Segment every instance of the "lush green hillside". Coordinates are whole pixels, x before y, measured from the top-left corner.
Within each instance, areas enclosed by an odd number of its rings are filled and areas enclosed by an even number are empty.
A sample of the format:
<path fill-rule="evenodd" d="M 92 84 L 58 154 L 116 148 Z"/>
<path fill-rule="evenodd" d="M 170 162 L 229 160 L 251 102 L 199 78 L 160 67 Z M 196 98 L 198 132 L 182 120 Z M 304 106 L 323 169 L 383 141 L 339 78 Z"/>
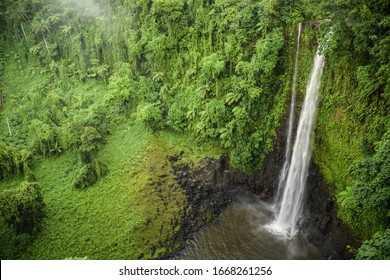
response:
<path fill-rule="evenodd" d="M 315 159 L 327 181 L 334 187 L 334 193 L 340 208 L 340 217 L 349 225 L 360 238 L 368 238 L 378 231 L 384 232 L 377 235 L 375 249 L 369 250 L 363 246 L 358 255 L 359 258 L 373 258 L 376 253 L 382 257 L 389 253 L 388 241 L 385 237 L 389 233 L 390 211 L 390 160 L 389 156 L 390 140 L 390 66 L 389 62 L 390 52 L 390 30 L 389 3 L 385 1 L 351 1 L 323 7 L 332 11 L 334 36 L 327 52 L 328 63 L 324 73 L 322 94 L 317 131 Z"/>
<path fill-rule="evenodd" d="M 317 44 L 332 27 L 333 36 L 326 51 L 327 60 L 316 133 L 314 159 L 328 183 L 334 187 L 334 196 L 340 205 L 340 216 L 354 231 L 359 238 L 368 239 L 375 233 L 389 228 L 389 165 L 390 64 L 389 5 L 386 1 L 353 1 L 225 0 L 207 1 L 163 0 L 88 0 L 84 1 L 36 0 L 4 0 L 0 5 L 1 18 L 0 105 L 0 190 L 16 189 L 22 181 L 38 182 L 45 206 L 46 217 L 34 224 L 36 231 L 17 230 L 16 223 L 7 218 L 10 212 L 2 211 L 0 219 L 3 236 L 15 236 L 1 257 L 46 258 L 86 257 L 91 258 L 154 258 L 170 250 L 166 245 L 177 229 L 177 217 L 185 210 L 186 200 L 175 184 L 171 170 L 164 163 L 168 155 L 199 146 L 195 158 L 228 154 L 234 166 L 249 173 L 260 169 L 264 158 L 272 149 L 276 131 L 288 107 L 293 67 L 297 22 L 304 22 L 300 54 L 299 93 L 301 99 Z M 170 186 L 175 190 L 160 188 L 160 193 L 155 193 L 153 177 L 159 173 L 170 174 L 161 185 Z M 171 211 L 163 211 L 166 217 L 155 218 L 165 206 Z M 358 256 L 365 258 L 364 247 Z M 174 198 L 159 200 L 168 194 Z M 168 220 L 171 227 L 161 227 Z M 164 201 L 175 204 L 169 208 Z M 1 238 L 2 244 L 9 239 Z M 145 241 L 153 238 L 152 244 Z"/>

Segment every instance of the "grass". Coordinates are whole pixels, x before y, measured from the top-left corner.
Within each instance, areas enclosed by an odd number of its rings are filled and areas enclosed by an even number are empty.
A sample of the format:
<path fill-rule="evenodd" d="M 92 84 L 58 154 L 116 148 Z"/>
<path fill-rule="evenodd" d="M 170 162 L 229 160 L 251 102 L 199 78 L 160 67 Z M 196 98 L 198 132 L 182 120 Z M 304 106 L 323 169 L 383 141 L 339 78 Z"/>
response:
<path fill-rule="evenodd" d="M 1 181 L 0 186 L 0 192 L 17 187 L 24 181 L 24 178 L 19 176 L 16 177 L 8 178 Z"/>
<path fill-rule="evenodd" d="M 173 151 L 178 154 L 182 153 L 186 156 L 182 160 L 187 163 L 196 163 L 200 160 L 206 157 L 219 159 L 224 152 L 223 148 L 218 148 L 219 144 L 209 142 L 199 143 L 195 138 L 190 135 L 186 134 L 181 134 L 174 132 L 166 131 L 162 131 L 159 133 L 159 137 L 166 142 L 169 150 Z"/>
<path fill-rule="evenodd" d="M 108 137 L 107 142 L 99 152 L 99 160 L 107 165 L 109 172 L 94 185 L 84 190 L 78 190 L 70 187 L 76 171 L 77 152 L 67 152 L 58 157 L 43 158 L 36 162 L 33 172 L 42 187 L 46 211 L 43 228 L 26 252 L 22 255 L 22 259 L 57 259 L 78 258 L 99 259 L 146 259 L 157 258 L 173 250 L 177 244 L 172 242 L 180 228 L 180 216 L 189 207 L 184 193 L 177 183 L 168 156 L 175 154 L 183 154 L 183 161 L 192 162 L 203 157 L 210 156 L 218 157 L 219 153 L 206 145 L 205 149 L 189 136 L 166 132 L 156 134 L 149 130 L 144 124 L 133 121 L 113 128 L 112 134 Z M 17 186 L 22 179 L 14 178 L 0 183 L 1 189 Z"/>
<path fill-rule="evenodd" d="M 127 257 L 131 234 L 133 227 L 141 221 L 140 214 L 132 205 L 135 195 L 139 190 L 140 185 L 123 178 L 132 173 L 131 168 L 137 160 L 137 155 L 141 148 L 148 143 L 149 132 L 139 125 L 135 125 L 130 127 L 120 126 L 109 138 L 106 146 L 101 150 L 100 157 L 107 165 L 110 173 L 93 186 L 85 190 L 77 190 L 70 187 L 75 171 L 72 167 L 77 157 L 74 153 L 68 153 L 58 158 L 45 160 L 34 170 L 37 178 L 43 188 L 44 199 L 47 206 L 47 215 L 43 230 L 23 257 L 27 259 L 62 259 L 72 257 L 82 257 L 86 256 L 90 259 L 119 259 Z"/>

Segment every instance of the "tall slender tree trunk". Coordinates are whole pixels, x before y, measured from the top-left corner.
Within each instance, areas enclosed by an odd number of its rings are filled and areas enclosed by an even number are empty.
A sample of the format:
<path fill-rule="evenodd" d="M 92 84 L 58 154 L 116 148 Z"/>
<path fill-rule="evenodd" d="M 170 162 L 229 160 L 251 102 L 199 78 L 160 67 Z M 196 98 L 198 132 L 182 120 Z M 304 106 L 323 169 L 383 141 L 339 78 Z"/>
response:
<path fill-rule="evenodd" d="M 50 56 L 50 52 L 48 48 L 47 42 L 43 33 L 42 32 L 43 39 L 48 53 Z"/>
<path fill-rule="evenodd" d="M 25 39 L 27 43 L 28 43 L 28 42 L 24 28 L 22 22 L 20 25 Z"/>
<path fill-rule="evenodd" d="M 6 117 L 6 120 L 9 132 L 9 135 L 12 136 L 12 133 L 9 122 L 8 117 Z"/>

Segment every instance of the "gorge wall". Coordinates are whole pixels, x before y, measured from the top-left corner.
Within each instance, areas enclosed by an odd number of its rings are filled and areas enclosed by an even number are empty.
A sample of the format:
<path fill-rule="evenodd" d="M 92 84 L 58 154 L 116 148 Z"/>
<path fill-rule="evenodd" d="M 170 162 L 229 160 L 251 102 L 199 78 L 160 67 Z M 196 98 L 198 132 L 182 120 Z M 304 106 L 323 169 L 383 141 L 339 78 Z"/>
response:
<path fill-rule="evenodd" d="M 185 232 L 187 236 L 215 218 L 226 205 L 239 195 L 245 193 L 250 193 L 255 201 L 259 199 L 271 202 L 277 190 L 279 171 L 283 164 L 283 153 L 284 131 L 281 126 L 275 145 L 275 150 L 266 157 L 262 170 L 249 175 L 231 167 L 227 156 L 220 159 L 204 159 L 196 168 L 189 168 L 183 165 L 177 168 L 175 172 L 179 182 L 186 191 L 188 201 L 192 205 L 190 213 L 183 217 Z M 354 239 L 349 229 L 337 216 L 337 204 L 332 196 L 330 188 L 324 181 L 315 164 L 311 164 L 307 181 L 307 190 L 304 214 L 305 218 L 301 225 L 304 234 L 310 243 L 319 249 L 322 259 L 348 259 L 354 257 L 345 246 L 350 245 L 355 246 L 359 243 Z"/>

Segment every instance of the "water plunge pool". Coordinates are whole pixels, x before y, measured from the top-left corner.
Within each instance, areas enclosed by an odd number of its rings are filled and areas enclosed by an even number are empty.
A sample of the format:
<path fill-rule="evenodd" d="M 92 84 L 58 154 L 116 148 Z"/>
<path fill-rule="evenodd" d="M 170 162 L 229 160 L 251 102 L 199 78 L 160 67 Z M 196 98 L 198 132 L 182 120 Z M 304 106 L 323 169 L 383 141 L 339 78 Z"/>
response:
<path fill-rule="evenodd" d="M 305 239 L 301 232 L 291 239 L 286 239 L 271 233 L 264 227 L 271 222 L 273 218 L 273 214 L 269 207 L 266 203 L 259 201 L 256 202 L 243 196 L 238 198 L 224 209 L 219 217 L 212 223 L 202 228 L 199 232 L 195 233 L 193 239 L 187 241 L 187 244 L 180 254 L 180 259 L 209 260 L 275 260 L 298 259 L 320 259 L 318 252 Z"/>

